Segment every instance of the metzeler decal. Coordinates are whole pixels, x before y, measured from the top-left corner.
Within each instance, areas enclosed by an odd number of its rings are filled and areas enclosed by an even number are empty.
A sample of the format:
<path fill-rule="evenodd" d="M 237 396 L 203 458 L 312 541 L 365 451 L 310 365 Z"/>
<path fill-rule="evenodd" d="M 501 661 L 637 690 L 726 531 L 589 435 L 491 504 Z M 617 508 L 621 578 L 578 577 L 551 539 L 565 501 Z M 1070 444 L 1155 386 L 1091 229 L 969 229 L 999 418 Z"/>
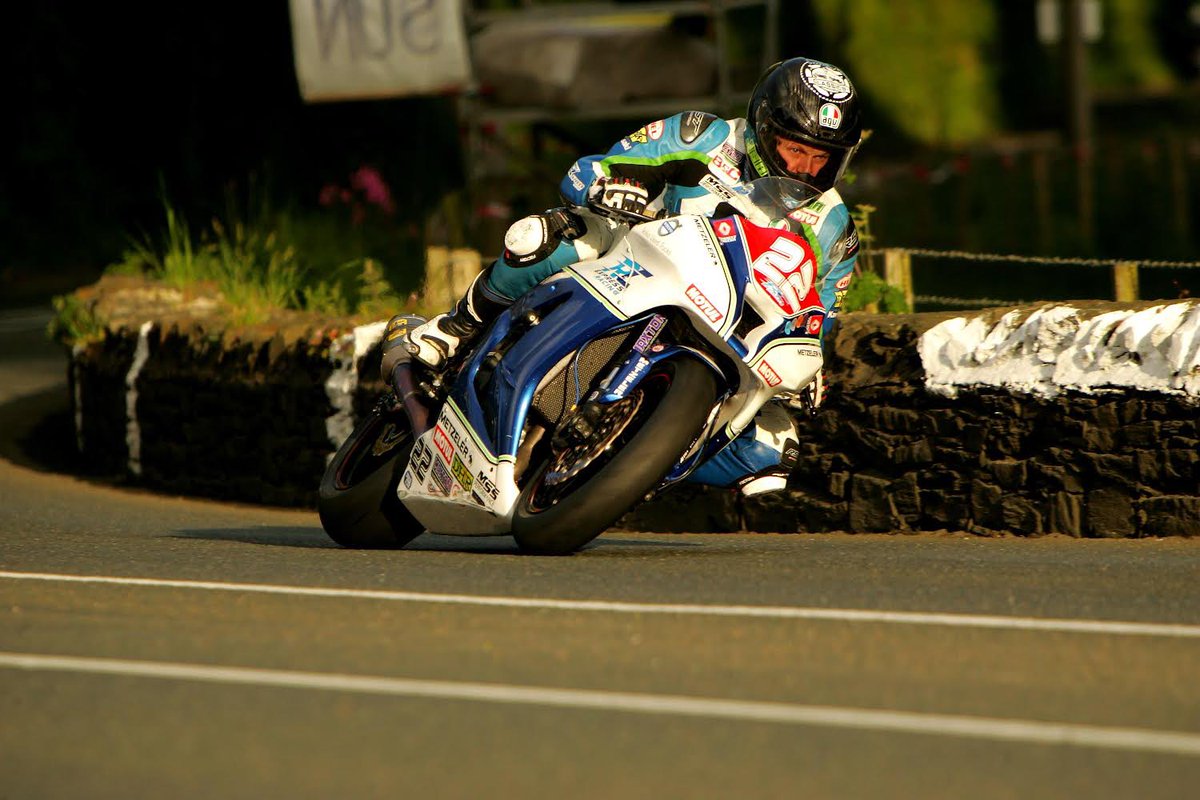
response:
<path fill-rule="evenodd" d="M 457 418 L 448 413 L 444 413 L 439 422 L 438 428 L 444 430 L 446 434 L 466 464 L 473 466 L 473 449 L 467 436 L 459 430 Z M 451 459 L 447 458 L 447 464 Z"/>

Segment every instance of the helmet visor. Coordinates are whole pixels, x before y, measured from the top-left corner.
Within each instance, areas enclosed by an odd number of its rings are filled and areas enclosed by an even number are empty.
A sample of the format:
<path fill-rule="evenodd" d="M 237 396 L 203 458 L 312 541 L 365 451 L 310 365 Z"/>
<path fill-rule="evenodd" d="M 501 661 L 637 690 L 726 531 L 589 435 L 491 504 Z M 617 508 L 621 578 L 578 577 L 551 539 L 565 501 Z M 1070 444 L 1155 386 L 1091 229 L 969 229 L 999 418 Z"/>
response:
<path fill-rule="evenodd" d="M 809 136 L 783 130 L 768 120 L 760 120 L 755 128 L 756 143 L 760 156 L 772 175 L 798 179 L 825 191 L 836 185 L 840 179 L 856 146 L 837 145 L 815 139 Z"/>

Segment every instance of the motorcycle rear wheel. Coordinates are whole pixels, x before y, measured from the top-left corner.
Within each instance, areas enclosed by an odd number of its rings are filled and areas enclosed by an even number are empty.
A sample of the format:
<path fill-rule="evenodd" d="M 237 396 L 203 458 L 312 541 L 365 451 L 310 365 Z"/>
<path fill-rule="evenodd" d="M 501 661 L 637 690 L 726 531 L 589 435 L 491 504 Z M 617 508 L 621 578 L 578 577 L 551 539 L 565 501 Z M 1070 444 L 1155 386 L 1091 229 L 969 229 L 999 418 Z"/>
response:
<path fill-rule="evenodd" d="M 384 399 L 365 417 L 341 446 L 325 470 L 319 489 L 318 510 L 323 528 L 333 541 L 346 548 L 379 549 L 402 547 L 422 533 L 424 528 L 396 497 L 397 485 L 407 466 L 414 442 L 407 418 L 403 411 Z"/>
<path fill-rule="evenodd" d="M 567 476 L 562 486 L 549 488 L 546 481 L 562 452 L 552 454 L 523 489 L 514 514 L 512 533 L 524 552 L 563 556 L 575 551 L 597 537 L 637 503 L 663 479 L 706 422 L 717 395 L 717 385 L 710 368 L 686 356 L 659 364 L 639 384 L 635 391 L 641 395 L 628 419 L 618 420 L 622 430 L 600 430 L 597 435 L 604 437 L 602 447 L 585 469 L 558 470 L 558 474 Z"/>

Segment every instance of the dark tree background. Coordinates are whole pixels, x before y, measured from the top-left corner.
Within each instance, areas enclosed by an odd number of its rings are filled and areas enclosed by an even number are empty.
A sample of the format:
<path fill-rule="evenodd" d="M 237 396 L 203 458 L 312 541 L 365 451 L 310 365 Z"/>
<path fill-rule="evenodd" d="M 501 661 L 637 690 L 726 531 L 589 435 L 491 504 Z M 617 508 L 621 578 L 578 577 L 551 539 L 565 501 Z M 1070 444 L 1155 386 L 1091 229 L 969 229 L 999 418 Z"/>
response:
<path fill-rule="evenodd" d="M 399 213 L 420 213 L 415 204 L 462 182 L 452 103 L 438 98 L 305 105 L 300 98 L 294 71 L 287 0 L 207 0 L 200 2 L 110 3 L 22 3 L 0 49 L 9 81 L 4 145 L 0 149 L 0 235 L 5 243 L 4 264 L 38 268 L 103 263 L 118 256 L 130 233 L 162 227 L 161 191 L 184 213 L 200 220 L 223 206 L 226 189 L 253 176 L 260 189 L 285 202 L 315 205 L 322 184 L 345 181 L 348 173 L 364 163 L 372 164 L 397 188 L 420 185 L 422 192 L 397 190 Z"/>
<path fill-rule="evenodd" d="M 243 192 L 251 181 L 277 205 L 314 209 L 322 186 L 343 182 L 362 164 L 377 167 L 394 192 L 398 217 L 420 227 L 430 206 L 463 184 L 461 140 L 450 97 L 305 105 L 299 95 L 294 70 L 287 0 L 90 3 L 47 0 L 6 7 L 0 60 L 7 80 L 0 143 L 0 302 L 17 303 L 13 286 L 29 276 L 86 277 L 119 257 L 130 236 L 163 229 L 163 195 L 198 228 L 223 207 L 230 188 Z M 1100 219 L 1097 250 L 1111 256 L 1180 258 L 1192 254 L 1196 215 L 1170 199 L 1170 156 L 1182 152 L 1194 175 L 1195 157 L 1178 132 L 1196 130 L 1200 117 L 1194 89 L 1175 98 L 1117 98 L 1095 108 L 1100 144 L 1129 149 L 1102 169 L 1104 197 L 1130 197 L 1148 187 L 1155 190 L 1131 242 L 1112 238 L 1130 227 L 1126 209 L 1113 224 Z M 881 195 L 860 199 L 880 205 L 877 230 L 888 245 L 978 248 L 1012 247 L 993 230 L 1005 217 L 967 195 L 997 183 L 982 157 L 939 187 L 909 179 L 899 183 L 907 193 L 899 206 Z M 1066 126 L 1059 65 L 1033 38 L 1033 0 L 997 0 L 999 89 L 1008 130 Z M 876 134 L 855 165 L 865 171 L 873 159 L 915 163 L 918 177 L 958 158 L 954 153 L 924 152 L 889 123 L 866 96 L 867 113 Z M 1197 28 L 1186 21 L 1193 0 L 1159 0 L 1156 21 L 1163 52 L 1185 82 L 1197 78 Z M 844 63 L 843 42 L 821 40 L 811 0 L 784 0 L 780 50 Z M 580 126 L 570 143 L 585 149 L 605 148 L 627 128 L 626 124 Z M 950 209 L 974 209 L 974 234 L 939 211 L 937 192 L 947 195 Z M 910 204 L 935 221 L 926 239 L 904 213 Z M 1059 254 L 1083 254 L 1078 244 L 1059 236 Z M 1025 165 L 994 165 L 1000 177 L 1023 174 Z M 1055 200 L 1071 197 L 1066 179 Z M 1067 175 L 1070 160 L 1062 157 L 1059 172 Z"/>

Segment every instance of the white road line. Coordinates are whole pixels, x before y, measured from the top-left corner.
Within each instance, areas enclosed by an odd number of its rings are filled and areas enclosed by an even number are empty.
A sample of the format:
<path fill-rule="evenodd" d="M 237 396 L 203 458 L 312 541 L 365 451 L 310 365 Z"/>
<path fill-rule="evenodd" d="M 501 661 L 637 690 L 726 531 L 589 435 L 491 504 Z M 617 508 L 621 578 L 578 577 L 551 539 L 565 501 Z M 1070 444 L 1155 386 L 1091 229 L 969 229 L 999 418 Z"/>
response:
<path fill-rule="evenodd" d="M 1181 732 L 1010 719 L 696 697 L 467 682 L 455 682 L 174 663 L 0 652 L 0 667 L 37 671 L 53 671 L 386 695 L 664 715 L 682 716 L 971 738 L 1036 744 L 1069 745 L 1200 757 L 1200 734 Z"/>
<path fill-rule="evenodd" d="M 407 602 L 619 613 L 744 617 L 919 625 L 1182 638 L 1200 638 L 1200 625 L 1151 623 L 960 614 L 779 606 L 666 604 L 463 595 L 377 590 L 367 590 L 142 578 L 16 572 L 0 570 L 0 579 L 85 583 L 231 592 L 243 592 L 329 598 L 347 598 Z"/>

